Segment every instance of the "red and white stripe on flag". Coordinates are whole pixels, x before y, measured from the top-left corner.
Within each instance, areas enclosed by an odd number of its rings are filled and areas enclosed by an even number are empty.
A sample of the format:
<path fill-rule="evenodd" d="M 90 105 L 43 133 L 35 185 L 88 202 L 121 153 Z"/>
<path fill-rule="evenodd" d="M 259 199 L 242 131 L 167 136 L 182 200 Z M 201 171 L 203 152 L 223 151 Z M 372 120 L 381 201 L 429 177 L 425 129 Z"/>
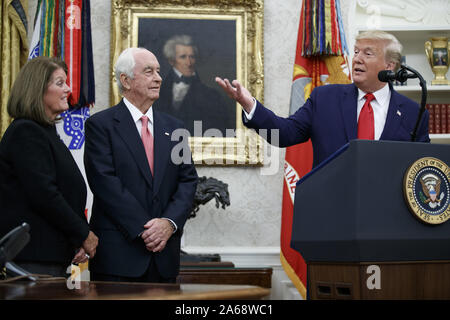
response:
<path fill-rule="evenodd" d="M 82 38 L 81 22 L 82 0 L 65 0 L 65 26 L 64 49 L 64 60 L 68 67 L 68 73 L 67 82 L 72 91 L 69 100 L 70 104 L 73 106 L 78 103 L 80 94 L 81 60 Z"/>

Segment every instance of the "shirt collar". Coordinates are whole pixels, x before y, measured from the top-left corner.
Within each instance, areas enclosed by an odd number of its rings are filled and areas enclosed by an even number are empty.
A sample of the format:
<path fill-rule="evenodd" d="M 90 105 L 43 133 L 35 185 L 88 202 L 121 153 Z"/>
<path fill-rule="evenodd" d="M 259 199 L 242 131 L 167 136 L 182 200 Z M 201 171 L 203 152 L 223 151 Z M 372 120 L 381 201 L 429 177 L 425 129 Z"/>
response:
<path fill-rule="evenodd" d="M 152 106 L 150 107 L 146 113 L 147 114 L 142 114 L 142 112 L 128 100 L 124 97 L 123 96 L 123 100 L 126 106 L 130 112 L 134 122 L 136 123 L 136 122 L 140 120 L 143 115 L 147 116 L 149 120 L 150 123 L 153 123 L 153 110 Z"/>
<path fill-rule="evenodd" d="M 387 83 L 384 87 L 374 92 L 373 93 L 377 102 L 382 105 L 386 104 L 386 102 L 389 97 L 390 89 L 388 84 Z M 358 101 L 362 100 L 367 93 L 358 88 Z"/>

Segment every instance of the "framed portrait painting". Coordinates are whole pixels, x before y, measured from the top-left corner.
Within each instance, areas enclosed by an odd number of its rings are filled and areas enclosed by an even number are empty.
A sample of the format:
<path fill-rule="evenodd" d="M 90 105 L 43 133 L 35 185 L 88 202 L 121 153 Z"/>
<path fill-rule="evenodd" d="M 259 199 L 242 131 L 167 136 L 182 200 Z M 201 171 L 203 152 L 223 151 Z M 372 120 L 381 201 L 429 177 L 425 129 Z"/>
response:
<path fill-rule="evenodd" d="M 121 98 L 115 79 L 113 67 L 120 53 L 128 47 L 143 47 L 154 53 L 160 63 L 162 82 L 159 98 L 153 106 L 155 110 L 167 113 L 183 121 L 188 132 L 190 146 L 195 164 L 214 165 L 263 165 L 263 143 L 257 135 L 243 126 L 241 118 L 241 107 L 226 95 L 215 81 L 215 77 L 239 80 L 258 100 L 263 101 L 263 0 L 240 1 L 236 0 L 196 0 L 188 1 L 166 0 L 114 0 L 112 10 L 111 73 L 111 104 L 117 104 Z"/>

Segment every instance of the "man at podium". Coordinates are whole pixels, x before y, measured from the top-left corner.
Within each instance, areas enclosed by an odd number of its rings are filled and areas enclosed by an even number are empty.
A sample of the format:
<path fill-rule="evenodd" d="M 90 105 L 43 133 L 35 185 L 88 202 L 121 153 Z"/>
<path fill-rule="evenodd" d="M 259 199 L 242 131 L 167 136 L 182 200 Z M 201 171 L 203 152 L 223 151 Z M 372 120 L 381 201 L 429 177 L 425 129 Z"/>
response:
<path fill-rule="evenodd" d="M 351 140 L 356 139 L 410 141 L 419 113 L 419 105 L 415 102 L 395 91 L 390 83 L 381 82 L 378 78 L 378 72 L 385 70 L 391 70 L 396 71 L 400 66 L 402 46 L 394 36 L 382 31 L 367 31 L 358 35 L 356 39 L 352 64 L 352 84 L 335 84 L 316 87 L 304 105 L 300 107 L 295 113 L 287 118 L 283 118 L 276 115 L 253 97 L 249 91 L 236 80 L 230 83 L 228 79 L 215 78 L 217 82 L 230 97 L 240 103 L 243 108 L 243 122 L 247 127 L 255 129 L 268 129 L 268 142 L 281 147 L 286 147 L 311 140 L 313 147 L 313 168 Z M 425 111 L 418 128 L 416 141 L 429 143 L 428 126 L 429 113 Z M 272 136 L 271 130 L 279 130 L 279 141 L 269 141 Z"/>

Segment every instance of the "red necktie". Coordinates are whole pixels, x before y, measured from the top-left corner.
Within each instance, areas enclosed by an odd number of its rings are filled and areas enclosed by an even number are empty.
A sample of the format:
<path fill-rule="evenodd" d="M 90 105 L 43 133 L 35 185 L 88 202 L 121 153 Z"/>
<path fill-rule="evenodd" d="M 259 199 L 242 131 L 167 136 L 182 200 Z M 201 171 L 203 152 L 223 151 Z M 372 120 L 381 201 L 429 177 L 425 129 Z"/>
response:
<path fill-rule="evenodd" d="M 360 113 L 358 123 L 358 139 L 374 140 L 374 116 L 373 109 L 370 103 L 376 97 L 371 93 L 367 93 L 364 97 L 366 100 Z"/>
<path fill-rule="evenodd" d="M 145 150 L 147 157 L 148 162 L 152 173 L 153 175 L 153 137 L 148 127 L 148 120 L 149 120 L 147 116 L 142 116 L 141 118 L 142 124 L 141 137 Z"/>

